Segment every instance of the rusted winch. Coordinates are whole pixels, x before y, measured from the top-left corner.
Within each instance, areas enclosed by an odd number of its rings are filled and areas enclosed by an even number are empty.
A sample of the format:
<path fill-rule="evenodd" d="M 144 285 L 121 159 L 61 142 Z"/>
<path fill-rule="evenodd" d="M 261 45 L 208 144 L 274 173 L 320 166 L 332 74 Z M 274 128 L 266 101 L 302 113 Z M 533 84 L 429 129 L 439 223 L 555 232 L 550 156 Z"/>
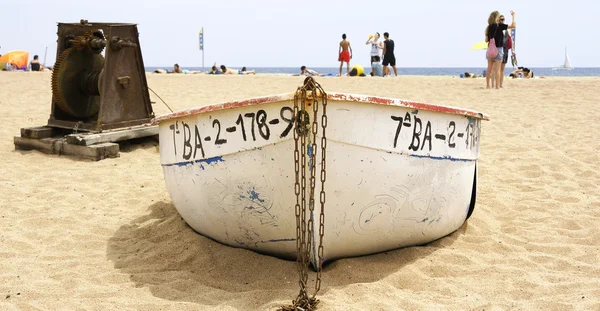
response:
<path fill-rule="evenodd" d="M 149 123 L 153 116 L 138 36 L 137 26 L 133 24 L 109 23 L 90 23 L 86 19 L 78 23 L 58 23 L 58 39 L 57 56 L 52 76 L 52 112 L 47 126 L 90 131 L 99 131 Z"/>

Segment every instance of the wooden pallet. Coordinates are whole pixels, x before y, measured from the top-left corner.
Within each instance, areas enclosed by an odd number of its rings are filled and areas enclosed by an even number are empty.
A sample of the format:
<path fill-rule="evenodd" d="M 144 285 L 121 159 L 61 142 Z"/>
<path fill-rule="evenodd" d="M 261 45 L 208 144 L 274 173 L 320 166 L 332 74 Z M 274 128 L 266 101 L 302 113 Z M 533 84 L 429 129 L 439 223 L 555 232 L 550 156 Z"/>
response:
<path fill-rule="evenodd" d="M 21 128 L 21 136 L 14 136 L 15 149 L 20 150 L 37 150 L 50 154 L 67 155 L 74 156 L 97 161 L 107 158 L 119 157 L 119 144 L 115 142 L 150 136 L 158 135 L 158 126 L 144 126 L 112 130 L 100 133 L 86 133 L 66 134 L 60 129 L 44 126 L 41 127 Z"/>

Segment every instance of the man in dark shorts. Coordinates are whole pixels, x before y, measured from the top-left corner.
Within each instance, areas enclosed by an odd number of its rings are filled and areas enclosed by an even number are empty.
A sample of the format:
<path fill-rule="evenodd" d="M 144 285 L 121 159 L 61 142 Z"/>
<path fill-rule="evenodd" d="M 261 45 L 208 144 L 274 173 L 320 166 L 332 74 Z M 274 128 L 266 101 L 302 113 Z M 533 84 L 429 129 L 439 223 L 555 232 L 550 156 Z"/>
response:
<path fill-rule="evenodd" d="M 390 71 L 389 70 L 388 65 L 391 65 L 393 69 L 396 77 L 397 76 L 396 59 L 395 60 L 394 49 L 395 45 L 393 40 L 389 39 L 389 33 L 385 31 L 384 36 L 383 60 L 382 65 L 383 63 L 383 76 L 390 75 Z"/>

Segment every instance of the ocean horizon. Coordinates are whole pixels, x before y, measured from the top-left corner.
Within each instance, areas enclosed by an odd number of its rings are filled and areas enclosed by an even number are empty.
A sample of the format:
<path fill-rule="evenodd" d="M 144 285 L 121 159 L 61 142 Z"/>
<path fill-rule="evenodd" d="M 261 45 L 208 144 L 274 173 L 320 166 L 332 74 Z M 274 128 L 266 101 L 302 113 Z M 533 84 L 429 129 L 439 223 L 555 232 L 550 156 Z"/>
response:
<path fill-rule="evenodd" d="M 486 68 L 482 67 L 398 67 L 398 75 L 405 75 L 430 76 L 454 76 L 458 77 L 466 72 L 477 74 L 482 74 Z M 572 70 L 553 70 L 553 67 L 529 67 L 537 77 L 546 76 L 572 76 L 576 77 L 589 76 L 600 76 L 600 67 L 587 67 L 575 68 Z M 253 70 L 257 73 L 287 75 L 300 73 L 300 67 L 254 67 L 246 66 L 248 70 Z M 339 72 L 339 67 L 308 67 L 309 69 L 314 70 L 321 74 L 336 76 Z M 145 66 L 146 72 L 152 72 L 157 69 L 173 70 L 171 66 Z M 180 68 L 191 71 L 200 71 L 205 72 L 211 69 L 208 67 L 187 67 L 183 66 Z M 515 69 L 511 66 L 505 67 L 505 75 L 509 74 Z M 241 67 L 232 66 L 233 69 L 240 69 Z M 344 67 L 342 72 L 346 74 L 346 68 Z M 370 68 L 365 68 L 365 71 L 369 72 Z"/>

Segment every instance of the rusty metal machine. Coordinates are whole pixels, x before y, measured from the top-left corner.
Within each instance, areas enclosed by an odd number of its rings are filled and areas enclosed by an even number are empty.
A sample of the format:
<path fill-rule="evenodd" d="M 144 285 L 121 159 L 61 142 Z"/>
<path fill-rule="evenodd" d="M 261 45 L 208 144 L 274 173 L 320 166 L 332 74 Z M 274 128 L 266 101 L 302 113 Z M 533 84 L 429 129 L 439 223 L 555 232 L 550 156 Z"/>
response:
<path fill-rule="evenodd" d="M 133 24 L 115 23 L 90 23 L 84 19 L 79 23 L 58 23 L 57 55 L 52 76 L 52 106 L 48 126 L 83 131 L 101 132 L 110 129 L 127 127 L 149 123 L 154 115 L 151 105 L 138 36 L 137 26 Z"/>
<path fill-rule="evenodd" d="M 158 135 L 158 127 L 150 124 L 154 115 L 150 100 L 136 24 L 116 23 L 90 23 L 86 20 L 82 20 L 78 23 L 58 23 L 57 57 L 52 74 L 52 100 L 50 117 L 46 126 L 21 128 L 21 136 L 14 137 L 15 149 L 28 150 L 34 149 L 49 153 L 74 155 L 95 160 L 119 156 L 119 142 L 132 139 Z"/>

